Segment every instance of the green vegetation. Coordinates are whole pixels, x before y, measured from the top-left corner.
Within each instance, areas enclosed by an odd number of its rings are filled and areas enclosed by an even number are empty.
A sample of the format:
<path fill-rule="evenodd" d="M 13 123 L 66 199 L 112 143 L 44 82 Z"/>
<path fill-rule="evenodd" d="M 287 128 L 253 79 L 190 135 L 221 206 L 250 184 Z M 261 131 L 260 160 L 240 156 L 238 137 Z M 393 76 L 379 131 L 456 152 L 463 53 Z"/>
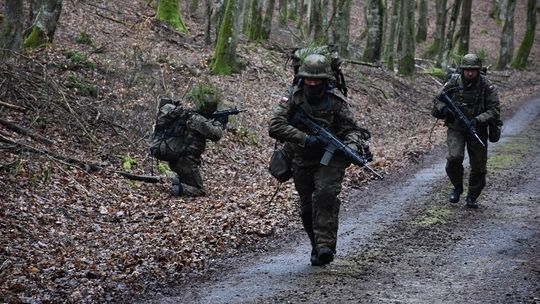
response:
<path fill-rule="evenodd" d="M 445 73 L 442 68 L 430 67 L 423 72 L 425 74 L 434 76 L 439 78 L 443 78 Z"/>
<path fill-rule="evenodd" d="M 122 157 L 122 165 L 123 169 L 127 171 L 131 171 L 134 165 L 136 165 L 137 162 L 129 155 L 126 155 Z"/>
<path fill-rule="evenodd" d="M 23 46 L 24 49 L 38 49 L 46 47 L 47 43 L 45 38 L 45 34 L 43 33 L 39 27 L 35 26 L 32 29 L 32 30 L 28 36 L 24 39 Z"/>
<path fill-rule="evenodd" d="M 91 46 L 94 46 L 94 44 L 89 34 L 83 31 L 84 32 L 80 32 L 76 39 L 76 41 L 77 43 Z"/>
<path fill-rule="evenodd" d="M 157 167 L 158 171 L 159 172 L 166 175 L 169 175 L 172 171 L 168 165 L 167 163 L 163 162 L 159 162 Z"/>
<path fill-rule="evenodd" d="M 426 210 L 425 215 L 419 220 L 414 223 L 420 226 L 429 226 L 446 223 L 446 219 L 453 213 L 448 207 L 442 206 L 436 205 L 438 206 L 432 206 Z"/>
<path fill-rule="evenodd" d="M 69 69 L 73 69 L 77 67 L 81 67 L 91 69 L 95 68 L 95 67 L 94 63 L 88 60 L 88 57 L 81 53 L 76 51 L 70 50 L 66 52 L 66 57 L 70 60 L 70 64 L 68 66 Z"/>
<path fill-rule="evenodd" d="M 75 89 L 78 95 L 85 96 L 97 97 L 98 95 L 98 91 L 97 86 L 93 85 L 87 81 L 86 80 L 77 78 L 76 76 L 70 75 L 67 80 L 67 82 L 66 87 Z"/>

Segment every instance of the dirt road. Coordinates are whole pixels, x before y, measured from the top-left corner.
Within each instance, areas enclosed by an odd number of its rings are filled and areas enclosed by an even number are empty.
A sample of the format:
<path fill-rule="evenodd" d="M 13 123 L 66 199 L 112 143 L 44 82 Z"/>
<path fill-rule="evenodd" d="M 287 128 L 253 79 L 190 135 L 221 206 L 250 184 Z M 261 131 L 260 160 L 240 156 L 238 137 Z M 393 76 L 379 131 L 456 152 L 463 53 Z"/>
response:
<path fill-rule="evenodd" d="M 326 267 L 312 267 L 309 263 L 309 248 L 306 236 L 300 235 L 268 252 L 232 259 L 224 263 L 225 268 L 214 272 L 208 277 L 195 279 L 179 288 L 173 287 L 165 293 L 152 295 L 145 303 L 540 303 L 540 97 L 527 102 L 511 119 L 505 121 L 504 136 L 499 143 L 491 144 L 488 165 L 488 185 L 479 199 L 480 207 L 477 211 L 465 208 L 463 202 L 452 204 L 447 202 L 448 183 L 444 170 L 444 146 L 427 156 L 409 175 L 391 176 L 351 195 L 343 206 L 336 260 Z"/>

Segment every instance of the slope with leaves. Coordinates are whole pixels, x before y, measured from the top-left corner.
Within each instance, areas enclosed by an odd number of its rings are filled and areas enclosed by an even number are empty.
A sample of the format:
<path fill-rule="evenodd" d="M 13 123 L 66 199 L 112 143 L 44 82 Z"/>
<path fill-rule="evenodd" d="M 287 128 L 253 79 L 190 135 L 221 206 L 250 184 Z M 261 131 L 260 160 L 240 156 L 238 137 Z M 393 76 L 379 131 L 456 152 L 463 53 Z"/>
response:
<path fill-rule="evenodd" d="M 277 184 L 265 170 L 274 144 L 267 134 L 267 120 L 271 109 L 290 81 L 292 71 L 282 68 L 286 58 L 282 50 L 244 42 L 238 49 L 240 59 L 248 65 L 240 74 L 218 77 L 209 73 L 208 63 L 213 51 L 202 43 L 202 23 L 191 19 L 191 37 L 184 37 L 154 21 L 153 11 L 142 3 L 121 1 L 66 2 L 54 46 L 30 55 L 14 54 L 14 59 L 1 67 L 0 100 L 13 106 L 0 108 L 2 118 L 29 132 L 22 133 L 1 123 L 0 203 L 0 302 L 61 301 L 90 302 L 126 299 L 129 294 L 140 294 L 157 284 L 163 284 L 197 271 L 203 271 L 221 256 L 239 254 L 245 250 L 263 250 L 275 240 L 300 229 L 296 211 L 296 196 L 291 182 L 285 183 L 272 201 Z M 372 148 L 375 156 L 374 167 L 391 175 L 405 167 L 442 142 L 444 128 L 429 116 L 430 101 L 439 86 L 438 79 L 420 73 L 414 80 L 399 78 L 380 68 L 349 63 L 344 68 L 350 90 L 350 102 L 357 119 L 373 132 Z M 180 99 L 196 81 L 210 81 L 220 88 L 227 101 L 225 107 L 236 106 L 248 110 L 233 118 L 223 139 L 210 145 L 203 157 L 202 171 L 209 194 L 203 198 L 174 198 L 169 195 L 169 181 L 149 157 L 147 144 L 152 128 L 158 96 L 164 95 Z M 501 86 L 505 110 L 512 108 L 520 98 L 538 91 L 535 72 L 496 74 L 493 79 Z M 350 167 L 347 173 L 343 196 L 347 197 L 355 187 L 369 187 L 371 176 L 361 169 Z M 156 184 L 127 179 L 118 173 L 125 170 L 138 175 L 154 175 L 160 178 Z"/>

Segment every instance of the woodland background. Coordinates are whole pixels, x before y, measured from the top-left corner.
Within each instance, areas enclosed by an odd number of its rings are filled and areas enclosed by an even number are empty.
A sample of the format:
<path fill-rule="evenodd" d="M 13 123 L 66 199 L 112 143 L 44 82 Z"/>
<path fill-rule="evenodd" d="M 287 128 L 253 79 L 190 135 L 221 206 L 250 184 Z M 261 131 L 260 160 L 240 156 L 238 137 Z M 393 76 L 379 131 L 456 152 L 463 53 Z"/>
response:
<path fill-rule="evenodd" d="M 431 100 L 439 88 L 447 66 L 455 64 L 462 53 L 475 52 L 483 57 L 490 79 L 497 85 L 506 116 L 523 98 L 538 93 L 538 48 L 536 17 L 538 10 L 536 1 L 490 1 L 486 0 L 426 1 L 399 0 L 389 1 L 239 1 L 146 1 L 8 1 L 2 1 L 0 89 L 0 302 L 89 302 L 128 301 L 170 282 L 179 282 L 213 267 L 221 258 L 239 256 L 243 251 L 264 250 L 276 241 L 301 228 L 296 211 L 297 196 L 291 182 L 284 183 L 272 200 L 278 186 L 266 170 L 274 142 L 267 136 L 267 121 L 271 110 L 292 80 L 292 68 L 286 65 L 288 53 L 296 47 L 333 43 L 340 47 L 351 107 L 359 123 L 372 131 L 373 167 L 387 175 L 406 171 L 408 164 L 422 161 L 422 156 L 443 143 L 445 128 L 429 115 Z M 160 95 L 181 99 L 193 84 L 207 80 L 219 87 L 226 100 L 225 108 L 235 106 L 248 110 L 233 118 L 222 141 L 210 143 L 201 168 L 209 196 L 193 199 L 170 197 L 167 166 L 157 163 L 148 155 L 148 144 Z M 342 212 L 347 212 L 348 198 L 355 188 L 369 187 L 373 177 L 361 168 L 349 167 L 344 186 Z"/>

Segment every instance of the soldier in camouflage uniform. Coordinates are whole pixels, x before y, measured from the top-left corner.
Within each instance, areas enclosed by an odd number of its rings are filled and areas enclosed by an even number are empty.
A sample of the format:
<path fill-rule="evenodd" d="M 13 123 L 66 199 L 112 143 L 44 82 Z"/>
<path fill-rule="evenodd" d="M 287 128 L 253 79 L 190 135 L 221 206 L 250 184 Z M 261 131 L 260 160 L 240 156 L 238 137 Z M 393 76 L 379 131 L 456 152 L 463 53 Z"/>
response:
<path fill-rule="evenodd" d="M 367 144 L 370 134 L 368 130 L 360 128 L 355 121 L 344 96 L 330 87 L 331 69 L 326 56 L 313 54 L 306 57 L 299 69 L 298 75 L 301 79 L 298 85 L 291 88 L 288 97 L 284 97 L 280 103 L 274 108 L 269 124 L 269 135 L 278 140 L 285 142 L 287 147 L 292 151 L 292 166 L 294 183 L 300 197 L 300 214 L 304 228 L 311 242 L 312 247 L 311 258 L 311 264 L 317 266 L 328 264 L 333 260 L 336 248 L 338 225 L 338 214 L 340 207 L 340 202 L 338 198 L 346 167 L 351 164 L 342 154 L 336 153 L 328 165 L 324 166 L 320 164 L 325 144 L 321 138 L 309 132 L 306 127 L 294 121 L 294 114 L 297 109 L 302 109 L 307 116 L 326 128 L 338 137 L 345 143 L 368 158 L 372 158 Z"/>
<path fill-rule="evenodd" d="M 466 201 L 466 206 L 472 208 L 478 208 L 477 200 L 486 183 L 486 176 L 488 123 L 500 119 L 500 104 L 495 86 L 480 72 L 482 65 L 481 61 L 476 54 L 467 54 L 462 57 L 460 68 L 461 72 L 453 75 L 444 85 L 438 96 L 434 101 L 432 112 L 433 116 L 440 119 L 445 119 L 445 124 L 448 128 L 447 137 L 448 153 L 446 167 L 447 174 L 453 187 L 449 195 L 449 202 L 454 203 L 459 202 L 460 196 L 463 192 L 463 179 L 464 169 L 462 163 L 464 159 L 465 146 L 469 154 L 470 171 Z M 471 122 L 471 124 L 486 147 L 481 145 L 475 138 L 468 133 L 465 127 L 454 115 L 440 98 L 442 92 L 446 92 Z"/>
<path fill-rule="evenodd" d="M 210 118 L 212 113 L 216 111 L 221 99 L 217 91 L 212 87 L 203 85 L 199 85 L 193 89 L 187 98 L 196 104 L 194 111 L 190 111 L 186 124 L 183 143 L 184 145 L 183 151 L 179 158 L 169 163 L 170 168 L 178 175 L 172 181 L 172 194 L 176 196 L 203 196 L 206 194 L 204 189 L 199 167 L 201 163 L 201 155 L 205 151 L 207 139 L 214 141 L 218 141 L 222 136 L 222 130 L 227 121 L 217 121 Z"/>

